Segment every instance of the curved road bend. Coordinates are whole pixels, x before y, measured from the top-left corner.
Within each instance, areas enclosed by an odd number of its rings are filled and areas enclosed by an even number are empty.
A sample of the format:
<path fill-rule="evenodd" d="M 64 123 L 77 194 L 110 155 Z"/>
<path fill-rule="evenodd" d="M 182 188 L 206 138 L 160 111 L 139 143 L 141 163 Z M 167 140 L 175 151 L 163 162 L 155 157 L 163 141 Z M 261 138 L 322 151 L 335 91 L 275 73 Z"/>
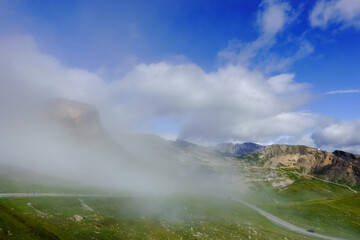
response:
<path fill-rule="evenodd" d="M 278 218 L 255 206 L 239 199 L 232 199 L 233 201 L 237 201 L 250 208 L 254 210 L 265 217 L 270 221 L 279 226 L 288 230 L 305 235 L 329 240 L 344 240 L 344 239 L 332 237 L 316 233 L 310 232 L 302 228 L 295 226 L 290 223 Z M 53 193 L 0 193 L 0 198 L 5 198 L 28 197 L 134 197 L 134 195 L 102 195 L 80 194 L 75 194 Z"/>
<path fill-rule="evenodd" d="M 268 219 L 268 220 L 281 227 L 294 232 L 313 237 L 315 237 L 330 240 L 344 240 L 344 239 L 332 237 L 316 233 L 313 233 L 306 230 L 302 228 L 296 226 L 292 224 L 274 216 L 255 206 L 239 199 L 231 199 L 238 202 L 239 202 L 248 207 L 254 210 Z"/>

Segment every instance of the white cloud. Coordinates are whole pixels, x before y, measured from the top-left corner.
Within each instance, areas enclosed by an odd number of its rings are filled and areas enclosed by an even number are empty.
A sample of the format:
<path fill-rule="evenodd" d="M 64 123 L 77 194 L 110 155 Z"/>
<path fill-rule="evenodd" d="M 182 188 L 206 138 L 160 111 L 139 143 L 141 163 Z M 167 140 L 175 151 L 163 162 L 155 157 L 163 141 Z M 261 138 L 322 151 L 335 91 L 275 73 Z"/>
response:
<path fill-rule="evenodd" d="M 58 60 L 48 55 L 39 52 L 32 38 L 28 36 L 17 36 L 5 39 L 1 39 L 0 44 L 0 48 L 1 56 L 0 60 L 1 78 L 1 82 L 17 82 L 29 85 L 33 88 L 42 88 L 44 95 L 55 95 L 67 98 L 75 98 L 82 101 L 91 101 L 95 98 L 100 99 L 104 94 L 105 83 L 95 74 L 81 69 L 67 68 L 61 64 Z"/>
<path fill-rule="evenodd" d="M 247 139 L 254 141 L 261 142 L 268 141 L 282 135 L 295 136 L 303 133 L 303 132 L 313 128 L 317 125 L 319 120 L 317 115 L 308 113 L 298 112 L 286 112 L 263 118 L 250 119 L 248 122 L 243 122 L 238 124 L 234 129 L 234 137 L 236 137 L 236 134 L 243 136 Z"/>
<path fill-rule="evenodd" d="M 133 117 L 134 121 L 141 121 L 158 117 L 167 117 L 182 122 L 180 131 L 181 137 L 189 139 L 196 139 L 200 137 L 208 140 L 231 139 L 238 139 L 258 141 L 264 141 L 282 134 L 297 134 L 315 126 L 317 121 L 317 116 L 293 111 L 309 100 L 309 95 L 306 90 L 306 86 L 293 81 L 294 74 L 286 74 L 267 79 L 260 73 L 250 71 L 240 66 L 231 65 L 212 73 L 207 74 L 200 68 L 193 64 L 172 65 L 165 62 L 156 64 L 139 65 L 114 87 L 127 99 L 123 106 L 126 113 Z"/>
<path fill-rule="evenodd" d="M 310 15 L 310 22 L 313 27 L 319 27 L 326 28 L 330 24 L 340 24 L 344 27 L 351 27 L 360 28 L 360 0 L 330 0 L 332 1 L 319 0 L 316 4 L 312 11 Z"/>
<path fill-rule="evenodd" d="M 1 94 L 11 97 L 11 101 L 17 98 L 20 102 L 24 98 L 23 94 L 31 94 L 37 98 L 61 97 L 86 102 L 96 106 L 100 112 L 104 124 L 108 127 L 114 129 L 120 129 L 125 118 L 116 110 L 116 106 L 113 100 L 114 97 L 108 84 L 97 74 L 81 69 L 73 68 L 69 68 L 61 64 L 58 60 L 51 56 L 40 52 L 37 48 L 35 43 L 32 37 L 21 35 L 0 39 L 0 90 L 7 92 L 13 91 L 12 97 L 10 94 Z"/>
<path fill-rule="evenodd" d="M 173 162 L 181 157 L 161 153 L 173 150 L 161 141 L 154 140 L 155 147 L 150 147 L 151 144 L 144 144 L 145 140 L 141 137 L 135 137 L 123 132 L 115 135 L 117 140 L 122 140 L 120 149 L 104 138 L 89 138 L 90 141 L 84 141 L 85 135 L 75 137 L 69 133 L 69 128 L 63 128 L 49 120 L 48 113 L 41 107 L 48 107 L 50 97 L 63 97 L 87 102 L 95 105 L 100 112 L 100 117 L 109 133 L 114 134 L 122 126 L 121 119 L 128 119 L 127 115 L 136 112 L 140 112 L 150 106 L 153 102 L 148 102 L 139 108 L 126 112 L 131 108 L 122 108 L 118 103 L 128 104 L 127 100 L 122 98 L 125 93 L 111 88 L 114 84 L 105 81 L 95 74 L 85 70 L 66 67 L 54 58 L 39 51 L 31 38 L 24 36 L 19 36 L 8 39 L 0 39 L 0 163 L 7 166 L 18 167 L 36 172 L 90 185 L 142 193 L 148 192 L 193 191 L 197 192 L 219 185 L 219 189 L 224 189 L 225 185 L 218 184 L 222 180 L 214 175 L 209 175 L 193 170 L 189 172 Z M 157 150 L 158 145 L 165 148 Z M 157 89 L 149 87 L 150 91 Z M 160 112 L 155 116 L 161 116 Z M 199 184 L 189 184 L 190 182 Z"/>
<path fill-rule="evenodd" d="M 312 131 L 308 131 L 310 132 L 305 132 L 305 133 L 294 136 L 286 136 L 288 135 L 281 136 L 276 139 L 275 139 L 270 142 L 268 142 L 265 144 L 263 145 L 278 144 L 297 145 L 303 145 L 311 147 L 316 147 L 316 146 L 313 139 L 312 138 Z"/>
<path fill-rule="evenodd" d="M 357 147 L 360 146 L 360 134 L 359 136 L 360 128 L 360 120 L 353 121 L 342 121 L 333 123 L 326 126 L 316 131 L 312 136 L 313 139 L 316 145 L 320 147 L 324 147 L 328 149 L 349 149 L 358 150 L 355 152 L 360 152 L 360 148 Z"/>
<path fill-rule="evenodd" d="M 260 10 L 258 16 L 257 22 L 261 29 L 264 35 L 275 35 L 279 32 L 281 32 L 286 24 L 288 24 L 291 19 L 290 15 L 291 9 L 290 5 L 285 2 L 273 0 L 264 0 L 260 5 Z"/>
<path fill-rule="evenodd" d="M 338 90 L 326 92 L 325 94 L 329 95 L 342 94 L 358 93 L 360 93 L 360 90 L 358 89 L 351 89 L 347 90 Z"/>
<path fill-rule="evenodd" d="M 179 125 L 181 137 L 209 141 L 233 139 L 259 141 L 266 141 L 280 135 L 295 135 L 315 127 L 318 120 L 316 115 L 307 113 L 297 112 L 297 108 L 309 101 L 310 95 L 306 89 L 306 85 L 294 82 L 294 74 L 283 74 L 267 79 L 260 73 L 237 65 L 230 65 L 211 73 L 205 73 L 201 68 L 194 64 L 172 64 L 164 62 L 146 65 L 142 64 L 138 65 L 123 78 L 111 81 L 104 81 L 99 75 L 85 70 L 69 68 L 63 65 L 54 58 L 39 51 L 31 38 L 21 36 L 14 38 L 0 41 L 0 61 L 1 87 L 3 91 L 8 91 L 9 83 L 17 83 L 17 93 L 22 89 L 28 88 L 37 95 L 43 95 L 49 97 L 63 97 L 91 103 L 98 108 L 105 126 L 113 131 L 120 126 L 135 127 L 150 123 L 160 119 L 167 119 L 175 121 Z M 160 134 L 168 134 L 163 130 Z"/>
<path fill-rule="evenodd" d="M 299 84 L 294 82 L 293 80 L 295 75 L 293 74 L 282 74 L 275 76 L 268 79 L 268 83 L 269 83 L 274 92 L 279 93 L 286 93 L 288 94 L 292 92 L 297 92 L 304 89 L 308 87 L 308 85 L 306 84 Z"/>
<path fill-rule="evenodd" d="M 296 139 L 320 125 L 326 125 L 313 134 L 312 138 L 317 146 L 321 146 L 346 149 L 355 149 L 360 143 L 357 133 L 360 129 L 360 122 L 322 122 L 323 117 L 312 113 L 300 112 L 296 110 L 311 100 L 307 84 L 294 82 L 295 74 L 282 74 L 268 78 L 259 73 L 237 65 L 230 65 L 208 74 L 195 64 L 172 64 L 164 62 L 146 65 L 141 63 L 123 78 L 111 81 L 104 81 L 99 75 L 85 70 L 66 67 L 53 57 L 40 52 L 32 39 L 26 36 L 19 36 L 0 40 L 0 108 L 7 109 L 6 105 L 11 101 L 20 101 L 26 98 L 26 94 L 39 97 L 63 97 L 91 103 L 99 109 L 105 127 L 116 133 L 119 128 L 151 123 L 159 119 L 173 120 L 178 124 L 180 137 L 206 142 L 233 140 L 264 142 L 268 142 L 283 136 Z M 174 138 L 174 131 L 161 131 L 163 135 L 172 134 L 170 138 Z M 350 92 L 346 90 L 335 93 Z"/>

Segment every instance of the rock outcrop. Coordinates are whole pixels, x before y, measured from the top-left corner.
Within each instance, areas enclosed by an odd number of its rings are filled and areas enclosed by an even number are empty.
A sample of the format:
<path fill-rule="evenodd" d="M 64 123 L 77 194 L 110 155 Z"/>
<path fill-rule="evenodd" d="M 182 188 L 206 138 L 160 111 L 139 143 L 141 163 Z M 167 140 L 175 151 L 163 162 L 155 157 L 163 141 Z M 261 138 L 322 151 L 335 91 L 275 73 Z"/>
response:
<path fill-rule="evenodd" d="M 82 216 L 78 215 L 74 215 L 73 218 L 75 222 L 81 222 L 84 218 Z"/>
<path fill-rule="evenodd" d="M 278 168 L 276 167 L 289 168 L 295 168 L 299 170 L 303 173 L 318 176 L 330 181 L 348 184 L 354 186 L 360 184 L 360 155 L 353 154 L 341 151 L 335 151 L 332 153 L 322 150 L 305 146 L 293 145 L 270 145 L 250 155 L 250 156 L 258 158 L 260 163 L 265 167 Z"/>
<path fill-rule="evenodd" d="M 87 135 L 92 135 L 99 134 L 102 130 L 99 115 L 95 107 L 91 105 L 84 103 L 72 100 L 57 98 L 59 99 L 52 99 L 50 102 L 49 111 L 53 119 L 58 122 L 62 124 L 72 128 L 72 130 L 77 130 Z"/>

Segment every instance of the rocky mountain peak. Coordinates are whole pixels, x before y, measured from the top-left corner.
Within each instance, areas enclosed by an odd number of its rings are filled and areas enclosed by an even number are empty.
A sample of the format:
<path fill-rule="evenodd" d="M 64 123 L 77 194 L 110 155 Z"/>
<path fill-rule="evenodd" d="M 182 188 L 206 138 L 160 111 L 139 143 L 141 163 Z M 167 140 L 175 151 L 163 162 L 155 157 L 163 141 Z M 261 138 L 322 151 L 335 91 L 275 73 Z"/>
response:
<path fill-rule="evenodd" d="M 55 99 L 52 99 L 50 103 L 49 111 L 52 118 L 59 122 L 68 126 L 75 129 L 78 129 L 89 134 L 98 134 L 101 130 L 101 125 L 99 115 L 95 107 L 89 104 L 77 101 L 59 98 Z"/>

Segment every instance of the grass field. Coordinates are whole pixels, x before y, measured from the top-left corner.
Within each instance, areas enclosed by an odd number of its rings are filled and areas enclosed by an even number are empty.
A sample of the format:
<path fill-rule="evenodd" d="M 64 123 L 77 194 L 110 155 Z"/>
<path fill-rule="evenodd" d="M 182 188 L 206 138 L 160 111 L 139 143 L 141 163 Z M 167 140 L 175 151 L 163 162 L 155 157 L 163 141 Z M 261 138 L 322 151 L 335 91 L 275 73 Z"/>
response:
<path fill-rule="evenodd" d="M 322 234 L 347 239 L 359 239 L 360 235 L 360 193 L 355 193 L 348 189 L 348 188 L 314 179 L 293 175 L 294 183 L 283 188 L 275 189 L 269 184 L 264 183 L 256 185 L 255 189 L 251 195 L 247 197 L 247 201 L 251 201 L 259 207 L 280 218 L 305 229 L 310 229 Z"/>
<path fill-rule="evenodd" d="M 352 196 L 335 198 L 336 199 L 328 200 L 325 198 L 313 200 L 294 202 L 289 202 L 274 204 L 266 204 L 260 205 L 263 209 L 289 222 L 306 229 L 312 229 L 319 233 L 325 234 L 331 236 L 339 237 L 347 239 L 359 239 L 360 233 L 360 194 L 353 194 Z"/>
<path fill-rule="evenodd" d="M 190 195 L 173 195 L 171 196 L 93 197 L 84 197 L 80 198 L 95 211 L 91 211 L 83 207 L 78 197 L 38 197 L 16 198 L 0 198 L 0 239 L 132 239 L 275 239 L 315 239 L 291 232 L 275 225 L 256 212 L 243 205 L 228 198 L 220 198 L 208 196 Z M 313 179 L 303 177 L 296 175 L 292 176 L 294 183 L 284 188 L 274 188 L 268 182 L 256 183 L 247 194 L 240 197 L 272 214 L 297 226 L 330 236 L 338 237 L 346 239 L 358 239 L 360 235 L 360 195 L 352 192 L 347 188 Z M 0 192 L 52 192 L 75 193 L 96 193 L 96 189 L 86 188 L 81 192 L 81 188 L 77 187 L 68 188 L 60 185 L 56 186 L 26 183 L 15 179 L 2 178 L 0 182 Z M 83 217 L 82 221 L 74 221 L 75 214 Z M 285 173 L 291 176 L 291 170 Z"/>
<path fill-rule="evenodd" d="M 287 239 L 313 239 L 287 231 L 272 224 L 255 212 L 230 200 L 188 196 L 170 196 L 172 197 L 120 198 L 85 198 L 84 200 L 94 211 L 89 211 L 82 208 L 78 199 L 68 197 L 52 198 L 46 197 L 30 198 L 0 199 L 0 239 L 7 239 Z M 84 217 L 83 221 L 77 222 L 73 219 L 73 215 L 80 215 Z M 41 214 L 27 206 L 28 201 L 35 208 L 45 214 Z"/>

